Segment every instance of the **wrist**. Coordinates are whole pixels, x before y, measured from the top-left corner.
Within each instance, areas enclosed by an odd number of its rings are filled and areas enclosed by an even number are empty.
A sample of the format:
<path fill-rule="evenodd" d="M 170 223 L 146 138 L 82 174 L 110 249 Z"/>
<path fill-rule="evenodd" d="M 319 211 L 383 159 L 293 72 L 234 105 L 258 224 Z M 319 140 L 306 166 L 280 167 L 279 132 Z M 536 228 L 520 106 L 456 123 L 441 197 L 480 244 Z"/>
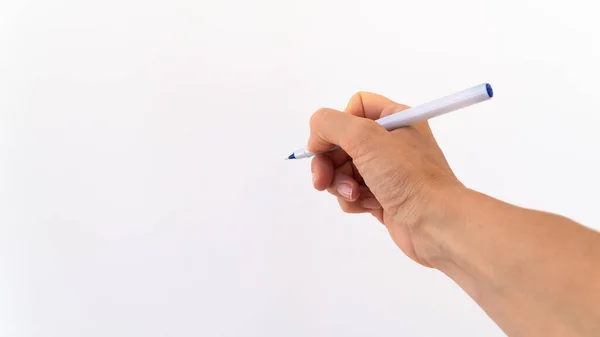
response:
<path fill-rule="evenodd" d="M 454 264 L 453 260 L 460 254 L 460 236 L 467 228 L 471 217 L 482 205 L 485 201 L 484 195 L 460 185 L 437 191 L 427 203 L 427 209 L 422 212 L 422 216 L 410 228 L 411 237 L 416 256 L 421 263 L 445 272 L 445 267 Z"/>

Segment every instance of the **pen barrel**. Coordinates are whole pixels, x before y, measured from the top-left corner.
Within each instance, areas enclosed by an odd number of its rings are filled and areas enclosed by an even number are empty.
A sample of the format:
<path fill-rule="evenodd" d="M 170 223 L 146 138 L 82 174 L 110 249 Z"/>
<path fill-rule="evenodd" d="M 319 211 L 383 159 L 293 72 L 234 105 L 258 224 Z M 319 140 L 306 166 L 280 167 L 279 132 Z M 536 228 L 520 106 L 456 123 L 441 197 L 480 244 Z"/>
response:
<path fill-rule="evenodd" d="M 388 130 L 392 130 L 412 125 L 419 122 L 456 110 L 481 102 L 488 100 L 493 97 L 492 87 L 488 84 L 484 83 L 462 91 L 441 98 L 415 107 L 404 110 L 382 118 L 375 121 Z M 309 158 L 317 154 L 309 151 L 304 147 L 294 151 L 287 159 L 298 159 Z M 333 148 L 322 152 L 323 153 L 339 149 L 339 145 Z"/>
<path fill-rule="evenodd" d="M 402 127 L 406 127 L 425 120 L 481 102 L 489 99 L 494 96 L 490 84 L 485 83 L 473 87 L 447 96 L 382 118 L 376 121 L 381 125 L 388 130 L 393 130 Z"/>

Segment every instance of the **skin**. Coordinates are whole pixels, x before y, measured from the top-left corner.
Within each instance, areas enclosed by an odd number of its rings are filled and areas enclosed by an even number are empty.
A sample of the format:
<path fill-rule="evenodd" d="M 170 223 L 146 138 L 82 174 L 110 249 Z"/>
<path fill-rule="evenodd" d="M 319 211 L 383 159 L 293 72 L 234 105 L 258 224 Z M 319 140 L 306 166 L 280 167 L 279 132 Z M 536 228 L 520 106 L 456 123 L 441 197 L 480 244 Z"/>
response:
<path fill-rule="evenodd" d="M 389 132 L 372 120 L 409 108 L 374 93 L 361 92 L 354 95 L 343 112 L 330 109 L 320 109 L 311 118 L 311 133 L 308 143 L 308 151 L 319 152 L 338 144 L 342 149 L 317 156 L 312 160 L 313 185 L 318 190 L 327 191 L 336 197 L 343 211 L 350 213 L 370 213 L 386 226 L 393 241 L 407 256 L 426 267 L 435 268 L 446 274 L 471 296 L 494 321 L 510 336 L 600 336 L 600 234 L 562 216 L 514 206 L 467 188 L 454 175 L 426 122 Z"/>

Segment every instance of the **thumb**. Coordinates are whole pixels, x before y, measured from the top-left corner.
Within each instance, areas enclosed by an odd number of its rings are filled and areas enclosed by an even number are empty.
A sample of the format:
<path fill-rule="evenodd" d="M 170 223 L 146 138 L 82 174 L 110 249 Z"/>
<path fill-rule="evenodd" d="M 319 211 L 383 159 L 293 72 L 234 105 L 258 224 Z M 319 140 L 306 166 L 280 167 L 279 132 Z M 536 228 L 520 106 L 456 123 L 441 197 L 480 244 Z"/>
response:
<path fill-rule="evenodd" d="M 376 122 L 372 120 L 352 115 L 331 109 L 323 108 L 314 113 L 310 120 L 310 124 L 311 132 L 307 147 L 309 151 L 315 153 L 330 150 L 333 146 L 338 145 L 351 157 L 355 159 L 377 147 L 377 143 L 387 134 L 386 130 Z"/>

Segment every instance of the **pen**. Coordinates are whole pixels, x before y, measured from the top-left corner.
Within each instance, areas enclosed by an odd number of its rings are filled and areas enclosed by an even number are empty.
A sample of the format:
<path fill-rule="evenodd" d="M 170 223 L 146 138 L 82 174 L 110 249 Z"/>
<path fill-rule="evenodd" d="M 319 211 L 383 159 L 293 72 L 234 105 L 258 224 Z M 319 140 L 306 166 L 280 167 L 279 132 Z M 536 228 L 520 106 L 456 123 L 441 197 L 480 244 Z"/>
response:
<path fill-rule="evenodd" d="M 493 91 L 491 85 L 487 83 L 484 83 L 464 90 L 435 100 L 427 103 L 398 112 L 376 120 L 379 124 L 389 131 L 403 127 L 409 126 L 421 121 L 427 120 L 432 118 L 438 116 L 488 100 L 493 97 Z M 326 151 L 315 153 L 309 152 L 305 147 L 297 149 L 285 159 L 298 159 L 309 158 L 317 154 L 324 153 L 339 149 L 339 145 Z"/>

